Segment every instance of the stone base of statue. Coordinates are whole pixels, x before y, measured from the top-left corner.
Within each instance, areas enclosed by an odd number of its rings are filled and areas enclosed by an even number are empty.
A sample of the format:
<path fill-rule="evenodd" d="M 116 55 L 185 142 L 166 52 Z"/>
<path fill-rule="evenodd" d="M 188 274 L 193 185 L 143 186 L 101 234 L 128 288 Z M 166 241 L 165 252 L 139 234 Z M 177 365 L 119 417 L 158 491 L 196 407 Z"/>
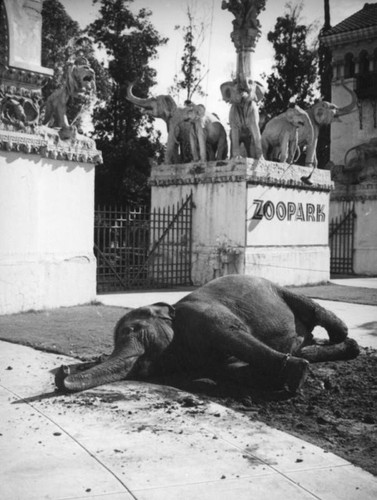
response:
<path fill-rule="evenodd" d="M 311 171 L 306 167 L 246 158 L 225 161 L 153 166 L 150 181 L 152 189 L 152 209 L 163 208 L 179 202 L 192 192 L 194 204 L 192 227 L 193 234 L 192 277 L 194 285 L 200 285 L 224 274 L 248 274 L 264 277 L 283 285 L 299 285 L 319 283 L 329 279 L 329 252 L 328 239 L 329 197 L 332 186 L 329 171 L 316 170 L 307 184 L 303 180 Z"/>
<path fill-rule="evenodd" d="M 91 140 L 82 136 L 70 141 L 60 141 L 56 131 L 45 127 L 40 132 L 32 134 L 0 129 L 0 314 L 8 314 L 30 310 L 36 310 L 87 303 L 96 298 L 96 260 L 93 253 L 94 203 L 94 162 L 99 154 Z"/>

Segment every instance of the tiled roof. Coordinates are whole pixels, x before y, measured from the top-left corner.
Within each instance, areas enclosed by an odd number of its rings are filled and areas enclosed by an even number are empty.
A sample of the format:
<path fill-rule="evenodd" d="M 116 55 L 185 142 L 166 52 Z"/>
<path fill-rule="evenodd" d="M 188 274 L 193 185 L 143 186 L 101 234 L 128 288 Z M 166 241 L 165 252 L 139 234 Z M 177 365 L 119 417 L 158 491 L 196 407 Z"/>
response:
<path fill-rule="evenodd" d="M 324 33 L 322 34 L 325 36 L 338 34 L 348 32 L 373 26 L 377 26 L 377 2 L 373 3 L 366 3 L 362 9 L 344 20 Z"/>

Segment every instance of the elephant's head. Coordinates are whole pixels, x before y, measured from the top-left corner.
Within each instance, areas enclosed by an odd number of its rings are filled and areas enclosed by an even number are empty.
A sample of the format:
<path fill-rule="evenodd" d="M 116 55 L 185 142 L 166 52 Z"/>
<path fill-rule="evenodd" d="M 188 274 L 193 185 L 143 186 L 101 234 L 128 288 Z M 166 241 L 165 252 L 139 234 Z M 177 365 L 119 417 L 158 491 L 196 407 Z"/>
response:
<path fill-rule="evenodd" d="M 71 392 L 84 390 L 100 385 L 130 378 L 136 374 L 140 377 L 150 375 L 156 361 L 169 346 L 173 338 L 172 321 L 174 317 L 174 307 L 164 303 L 157 303 L 152 305 L 134 309 L 122 317 L 116 325 L 114 335 L 114 349 L 111 355 L 103 362 L 83 371 L 65 377 L 57 383 L 59 389 Z"/>
<path fill-rule="evenodd" d="M 335 121 L 340 121 L 339 117 L 350 113 L 356 108 L 358 100 L 355 92 L 343 84 L 343 86 L 347 92 L 349 92 L 351 96 L 351 102 L 347 105 L 340 108 L 334 104 L 330 103 L 326 101 L 320 101 L 312 106 L 311 111 L 313 118 L 315 122 L 318 126 L 325 125 L 329 125 Z"/>
<path fill-rule="evenodd" d="M 199 104 L 197 105 L 191 102 L 185 106 L 184 111 L 184 116 L 186 121 L 193 122 L 200 121 L 205 117 L 206 113 L 206 109 L 204 105 L 203 104 Z"/>
<path fill-rule="evenodd" d="M 127 88 L 127 92 L 126 99 L 138 107 L 143 109 L 145 113 L 150 115 L 156 118 L 161 118 L 167 123 L 176 110 L 177 109 L 177 105 L 173 98 L 169 95 L 160 95 L 156 97 L 144 98 L 139 98 L 133 94 L 133 89 L 134 83 L 130 83 Z"/>
<path fill-rule="evenodd" d="M 242 99 L 250 99 L 256 103 L 260 102 L 263 98 L 265 93 L 265 89 L 263 85 L 256 81 L 249 81 L 247 88 L 248 89 L 242 88 L 237 80 L 229 81 L 224 83 L 220 86 L 220 90 L 224 101 L 228 103 L 237 104 L 241 103 Z"/>
<path fill-rule="evenodd" d="M 308 114 L 301 108 L 297 105 L 296 105 L 287 109 L 285 113 L 286 118 L 289 123 L 295 127 L 298 128 L 298 127 L 308 125 L 308 123 L 311 123 Z"/>

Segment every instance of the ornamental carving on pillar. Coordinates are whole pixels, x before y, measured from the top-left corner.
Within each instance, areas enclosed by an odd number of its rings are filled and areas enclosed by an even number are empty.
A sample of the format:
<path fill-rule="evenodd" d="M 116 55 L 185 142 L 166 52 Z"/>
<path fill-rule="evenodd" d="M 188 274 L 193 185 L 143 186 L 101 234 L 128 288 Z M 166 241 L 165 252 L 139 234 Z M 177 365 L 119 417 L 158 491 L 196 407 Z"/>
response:
<path fill-rule="evenodd" d="M 265 6 L 265 0 L 223 0 L 222 9 L 230 11 L 235 16 L 231 38 L 236 49 L 237 57 L 236 79 L 223 83 L 220 88 L 224 100 L 231 104 L 229 116 L 231 145 L 231 157 L 245 156 L 255 158 L 262 158 L 261 136 L 259 126 L 259 114 L 258 103 L 264 97 L 265 89 L 260 83 L 253 80 L 251 64 L 251 54 L 254 50 L 256 43 L 261 31 L 258 16 Z"/>
<path fill-rule="evenodd" d="M 222 5 L 222 9 L 230 11 L 235 17 L 233 24 L 233 31 L 231 34 L 231 38 L 238 52 L 239 51 L 248 48 L 254 48 L 257 40 L 261 33 L 258 16 L 265 6 L 265 0 L 223 0 Z"/>
<path fill-rule="evenodd" d="M 95 97 L 95 75 L 87 60 L 79 53 L 74 59 L 67 62 L 64 83 L 43 102 L 41 89 L 52 75 L 52 70 L 40 66 L 41 26 L 41 14 L 42 0 L 24 0 L 20 1 L 0 0 L 0 150 L 31 153 L 56 159 L 94 163 L 101 159 L 101 155 L 96 149 L 94 140 L 79 133 L 75 124 L 79 121 L 80 116 L 84 109 Z M 79 113 L 70 123 L 67 117 L 67 104 L 71 99 L 78 105 Z M 21 47 L 32 44 L 29 52 L 25 52 Z M 23 37 L 18 36 L 21 32 Z"/>

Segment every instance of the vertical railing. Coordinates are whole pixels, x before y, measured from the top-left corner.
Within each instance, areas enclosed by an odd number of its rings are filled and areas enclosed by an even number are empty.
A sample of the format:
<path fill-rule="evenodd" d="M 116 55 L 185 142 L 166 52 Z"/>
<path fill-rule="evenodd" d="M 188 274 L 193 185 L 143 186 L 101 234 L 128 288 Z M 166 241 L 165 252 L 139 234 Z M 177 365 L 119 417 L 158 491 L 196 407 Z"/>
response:
<path fill-rule="evenodd" d="M 142 288 L 156 288 L 191 285 L 191 242 L 192 194 L 185 201 L 175 206 L 151 211 L 146 207 L 98 207 L 95 213 L 95 226 L 94 230 L 95 252 L 97 259 L 97 287 L 99 293 Z"/>
<path fill-rule="evenodd" d="M 346 203 L 342 214 L 332 219 L 329 226 L 330 256 L 330 273 L 335 274 L 353 274 L 354 244 L 354 228 L 356 215 L 354 205 L 353 203 Z"/>

